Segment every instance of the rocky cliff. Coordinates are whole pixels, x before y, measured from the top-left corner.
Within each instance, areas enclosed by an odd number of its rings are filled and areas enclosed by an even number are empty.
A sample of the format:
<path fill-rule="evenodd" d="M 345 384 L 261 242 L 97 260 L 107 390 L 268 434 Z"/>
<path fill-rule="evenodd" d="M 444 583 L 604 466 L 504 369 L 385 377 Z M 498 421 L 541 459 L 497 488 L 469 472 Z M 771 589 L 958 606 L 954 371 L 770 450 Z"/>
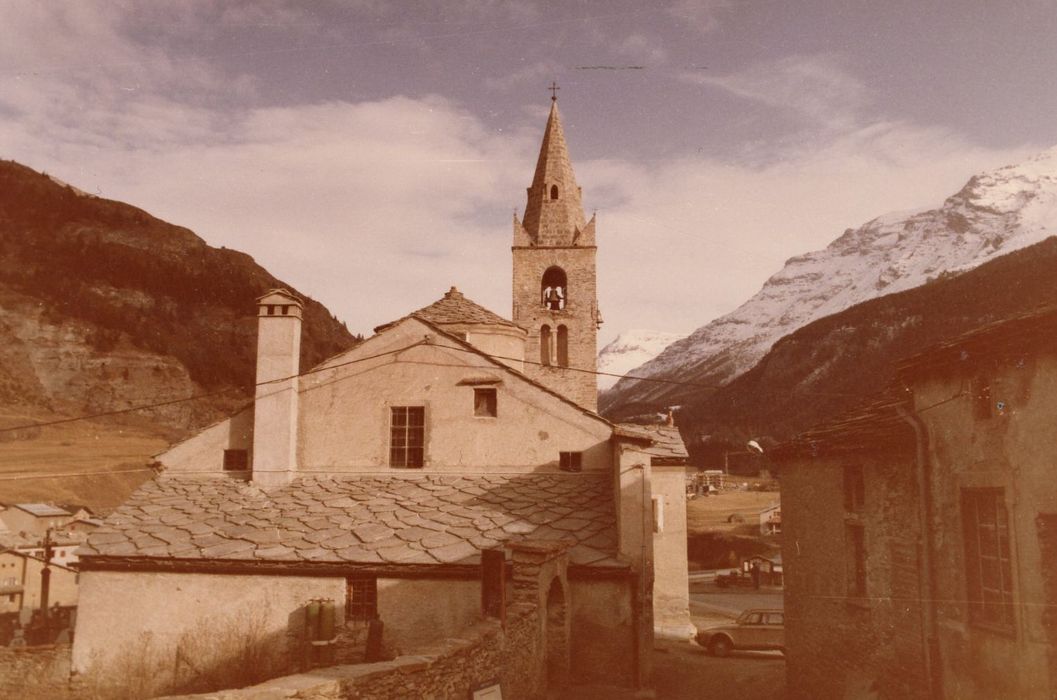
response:
<path fill-rule="evenodd" d="M 0 404 L 14 414 L 19 406 L 70 415 L 119 410 L 137 404 L 211 393 L 207 398 L 157 409 L 148 415 L 177 435 L 211 420 L 251 395 L 255 368 L 256 325 L 254 299 L 269 288 L 285 285 L 241 252 L 211 247 L 189 230 L 163 222 L 128 204 L 91 196 L 16 163 L 0 161 Z M 301 367 L 308 367 L 355 344 L 354 336 L 319 303 L 306 298 Z"/>

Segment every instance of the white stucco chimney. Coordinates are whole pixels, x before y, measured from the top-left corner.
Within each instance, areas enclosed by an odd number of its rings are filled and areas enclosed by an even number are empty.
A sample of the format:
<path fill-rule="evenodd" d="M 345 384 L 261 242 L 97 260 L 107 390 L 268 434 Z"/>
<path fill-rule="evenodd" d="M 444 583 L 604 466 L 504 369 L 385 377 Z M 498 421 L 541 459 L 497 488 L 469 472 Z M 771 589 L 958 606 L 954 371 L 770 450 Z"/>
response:
<path fill-rule="evenodd" d="M 284 485 L 289 482 L 297 470 L 298 380 L 302 316 L 302 303 L 285 288 L 270 291 L 258 299 L 258 334 L 252 470 L 254 483 L 264 487 Z"/>

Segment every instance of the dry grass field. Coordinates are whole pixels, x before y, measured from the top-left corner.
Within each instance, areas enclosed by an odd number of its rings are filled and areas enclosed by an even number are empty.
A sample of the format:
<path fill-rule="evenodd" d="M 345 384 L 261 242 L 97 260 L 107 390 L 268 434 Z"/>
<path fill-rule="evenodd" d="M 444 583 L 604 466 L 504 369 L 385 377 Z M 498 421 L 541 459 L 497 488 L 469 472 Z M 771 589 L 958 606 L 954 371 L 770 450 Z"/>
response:
<path fill-rule="evenodd" d="M 740 491 L 724 490 L 717 495 L 693 498 L 687 502 L 687 526 L 689 535 L 707 532 L 732 532 L 740 525 L 758 525 L 758 512 L 779 500 L 779 492 Z M 729 523 L 728 518 L 736 513 L 744 519 L 744 523 Z"/>
<path fill-rule="evenodd" d="M 80 503 L 104 513 L 119 505 L 134 489 L 151 475 L 149 468 L 153 455 L 163 450 L 169 443 L 167 437 L 146 425 L 133 422 L 83 421 L 44 427 L 2 432 L 4 428 L 57 419 L 62 417 L 40 412 L 22 412 L 0 409 L 0 502 L 23 502 L 42 501 Z"/>

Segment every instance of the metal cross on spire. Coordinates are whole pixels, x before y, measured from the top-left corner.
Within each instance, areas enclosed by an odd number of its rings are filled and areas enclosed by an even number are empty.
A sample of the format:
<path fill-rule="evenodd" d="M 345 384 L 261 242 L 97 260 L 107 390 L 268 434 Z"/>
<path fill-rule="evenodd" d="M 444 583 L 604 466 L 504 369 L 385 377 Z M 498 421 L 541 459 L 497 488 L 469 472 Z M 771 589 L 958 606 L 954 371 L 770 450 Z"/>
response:
<path fill-rule="evenodd" d="M 556 96 L 557 91 L 561 89 L 554 80 L 551 85 L 548 89 L 552 92 L 552 101 L 556 101 L 557 97 Z"/>

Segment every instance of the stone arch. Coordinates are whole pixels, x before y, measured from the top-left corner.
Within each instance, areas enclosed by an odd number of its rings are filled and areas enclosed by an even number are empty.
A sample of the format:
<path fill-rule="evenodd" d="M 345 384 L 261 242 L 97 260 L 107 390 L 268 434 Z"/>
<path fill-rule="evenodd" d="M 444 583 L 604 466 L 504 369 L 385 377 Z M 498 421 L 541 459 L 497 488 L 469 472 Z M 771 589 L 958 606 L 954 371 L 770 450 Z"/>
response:
<path fill-rule="evenodd" d="M 568 328 L 564 325 L 558 325 L 556 335 L 556 364 L 560 367 L 569 367 L 569 362 L 568 333 Z"/>
<path fill-rule="evenodd" d="M 564 270 L 558 266 L 550 266 L 544 273 L 541 279 L 541 299 L 543 307 L 550 310 L 560 310 L 565 308 L 568 298 L 568 287 L 567 276 Z"/>
<path fill-rule="evenodd" d="M 540 363 L 545 366 L 551 365 L 551 354 L 550 350 L 551 340 L 551 330 L 550 326 L 545 324 L 541 327 L 539 340 L 540 344 Z"/>
<path fill-rule="evenodd" d="M 550 199 L 555 200 L 559 199 L 559 191 L 557 185 L 552 185 L 550 189 Z"/>
<path fill-rule="evenodd" d="M 547 684 L 548 688 L 557 688 L 567 684 L 569 667 L 568 608 L 564 586 L 560 577 L 555 576 L 552 580 L 547 594 L 545 616 L 545 633 Z"/>

